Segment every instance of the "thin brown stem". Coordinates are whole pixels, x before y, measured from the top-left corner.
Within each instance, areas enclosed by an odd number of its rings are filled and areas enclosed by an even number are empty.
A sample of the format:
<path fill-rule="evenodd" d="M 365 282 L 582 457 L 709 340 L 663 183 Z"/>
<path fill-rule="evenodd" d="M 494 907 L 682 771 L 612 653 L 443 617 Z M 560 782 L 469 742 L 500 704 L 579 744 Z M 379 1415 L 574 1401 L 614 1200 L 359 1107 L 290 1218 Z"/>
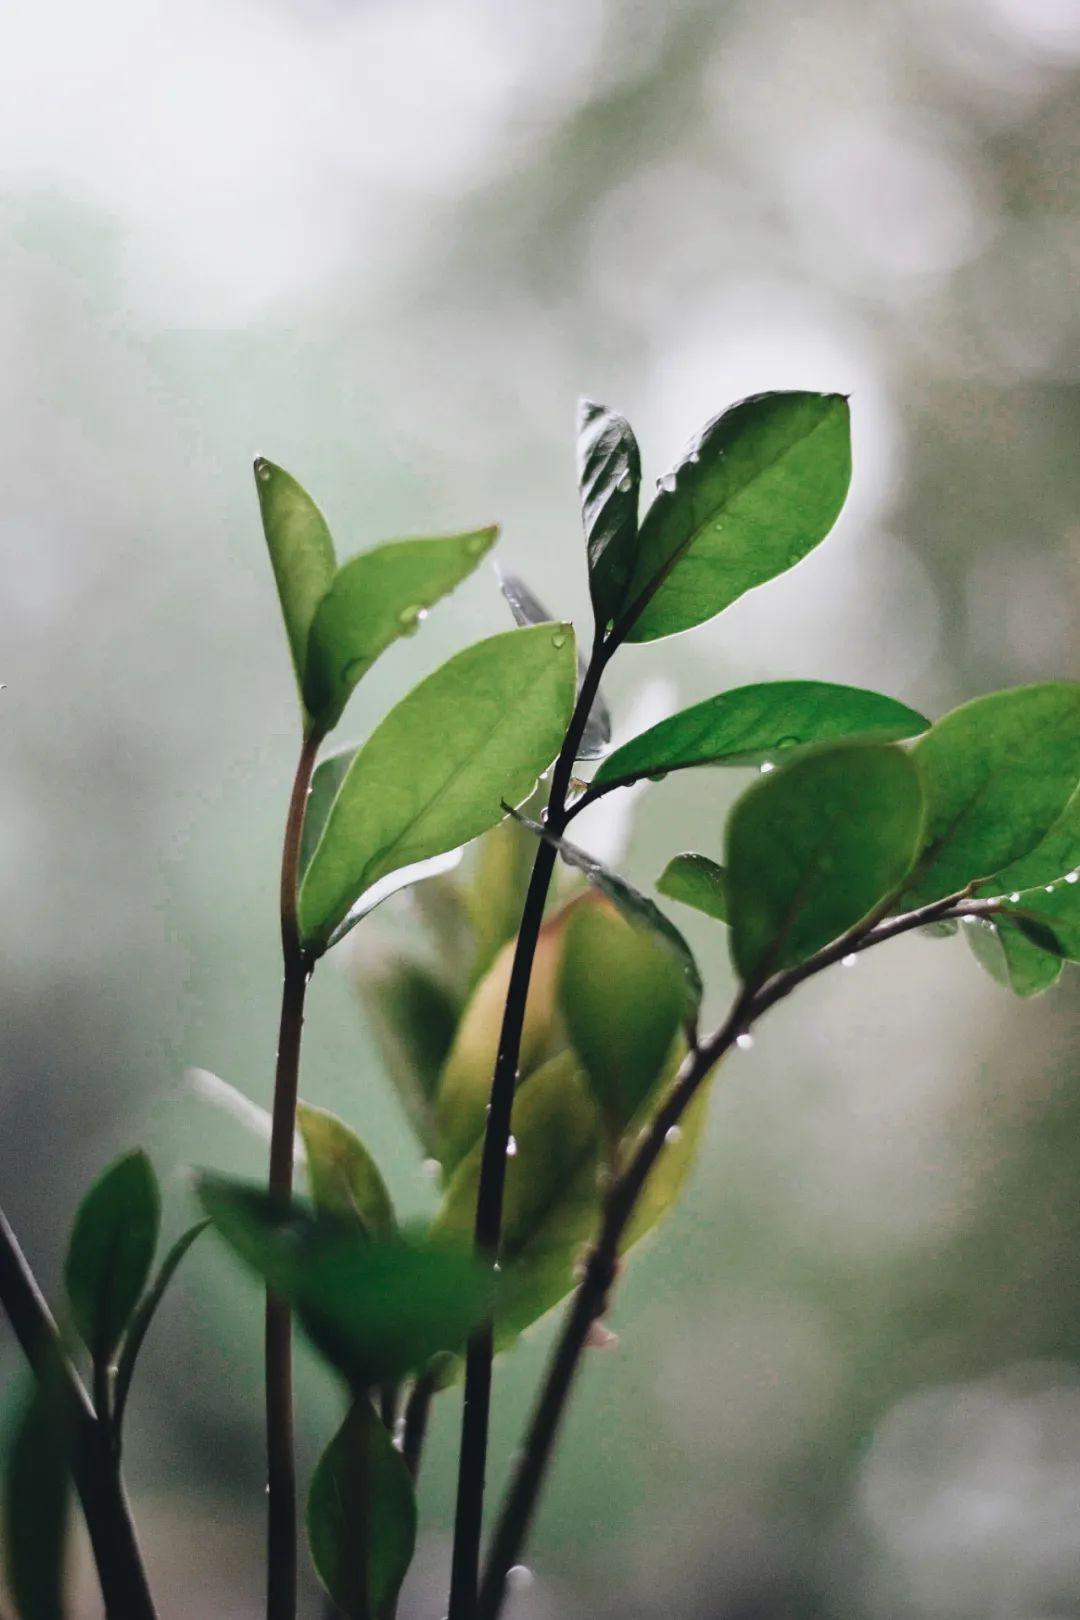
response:
<path fill-rule="evenodd" d="M 435 1380 L 429 1375 L 421 1375 L 413 1385 L 405 1405 L 401 1448 L 403 1459 L 414 1482 L 418 1479 L 432 1401 L 435 1391 Z"/>
<path fill-rule="evenodd" d="M 599 1232 L 557 1341 L 492 1540 L 477 1609 L 478 1620 L 496 1620 L 505 1595 L 507 1573 L 520 1557 L 591 1325 L 605 1313 L 617 1270 L 621 1240 L 651 1171 L 662 1154 L 666 1139 L 707 1076 L 755 1020 L 811 977 L 847 957 L 944 918 L 987 917 L 999 908 L 999 900 L 971 900 L 965 891 L 871 926 L 862 924 L 797 966 L 777 974 L 758 990 L 744 989 L 734 1002 L 723 1024 L 711 1037 L 687 1055 L 666 1096 L 604 1201 Z"/>
<path fill-rule="evenodd" d="M 311 964 L 301 945 L 297 907 L 301 841 L 304 812 L 321 737 L 315 733 L 305 736 L 293 783 L 283 845 L 280 896 L 281 930 L 284 972 L 274 1092 L 268 1187 L 273 1195 L 285 1201 L 292 1193 L 295 1127 L 305 995 Z M 267 1620 L 295 1620 L 297 1600 L 296 1486 L 292 1378 L 292 1317 L 286 1302 L 268 1291 L 266 1300 L 265 1345 L 267 1484 Z"/>

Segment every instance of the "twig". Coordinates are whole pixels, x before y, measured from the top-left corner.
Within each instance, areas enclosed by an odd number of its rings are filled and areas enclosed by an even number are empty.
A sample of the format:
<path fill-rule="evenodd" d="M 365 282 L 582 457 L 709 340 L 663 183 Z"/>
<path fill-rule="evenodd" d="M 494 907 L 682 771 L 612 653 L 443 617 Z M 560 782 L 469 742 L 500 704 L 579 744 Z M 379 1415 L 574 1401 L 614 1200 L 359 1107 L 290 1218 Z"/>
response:
<path fill-rule="evenodd" d="M 401 1449 L 403 1459 L 414 1482 L 418 1479 L 423 1448 L 426 1436 L 431 1403 L 435 1392 L 435 1382 L 433 1376 L 425 1374 L 418 1377 L 413 1385 L 405 1406 Z"/>

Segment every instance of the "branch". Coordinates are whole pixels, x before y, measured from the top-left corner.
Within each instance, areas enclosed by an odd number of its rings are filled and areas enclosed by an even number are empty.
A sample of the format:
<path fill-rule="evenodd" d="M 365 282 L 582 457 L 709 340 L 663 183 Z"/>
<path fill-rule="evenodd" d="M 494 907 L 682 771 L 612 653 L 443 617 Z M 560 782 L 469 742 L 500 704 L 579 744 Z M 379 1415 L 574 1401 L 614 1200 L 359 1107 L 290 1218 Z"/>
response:
<path fill-rule="evenodd" d="M 477 1610 L 479 1620 L 496 1620 L 505 1594 L 507 1572 L 519 1560 L 582 1352 L 592 1324 L 605 1313 L 618 1266 L 621 1240 L 647 1180 L 663 1150 L 668 1132 L 677 1124 L 703 1081 L 756 1019 L 808 979 L 845 958 L 942 919 L 991 916 L 1000 906 L 999 900 L 971 900 L 965 891 L 871 926 L 861 924 L 796 967 L 778 973 L 758 990 L 743 988 L 718 1031 L 686 1056 L 665 1098 L 624 1169 L 612 1185 L 604 1204 L 599 1233 L 558 1339 L 492 1541 Z"/>

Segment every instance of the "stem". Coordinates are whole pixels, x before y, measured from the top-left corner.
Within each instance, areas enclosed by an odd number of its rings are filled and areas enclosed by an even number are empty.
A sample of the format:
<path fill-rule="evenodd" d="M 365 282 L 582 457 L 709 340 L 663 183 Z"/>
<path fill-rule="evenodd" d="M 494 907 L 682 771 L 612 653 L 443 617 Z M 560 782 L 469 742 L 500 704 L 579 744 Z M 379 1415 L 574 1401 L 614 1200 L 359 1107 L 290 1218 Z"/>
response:
<path fill-rule="evenodd" d="M 414 1483 L 418 1479 L 423 1448 L 426 1435 L 431 1403 L 435 1392 L 434 1379 L 429 1375 L 421 1375 L 414 1383 L 405 1406 L 402 1442 L 402 1456 Z"/>
<path fill-rule="evenodd" d="M 0 1211 L 0 1300 L 35 1376 L 60 1376 L 73 1427 L 72 1471 L 87 1526 L 108 1620 L 155 1620 L 155 1611 L 110 1434 L 97 1420 L 84 1387 L 63 1350 L 58 1330 L 8 1222 Z"/>
<path fill-rule="evenodd" d="M 777 974 L 758 990 L 743 989 L 720 1028 L 704 1044 L 688 1053 L 665 1098 L 621 1174 L 612 1185 L 603 1206 L 599 1233 L 557 1342 L 492 1541 L 477 1611 L 480 1620 L 496 1620 L 504 1598 L 507 1573 L 520 1557 L 580 1359 L 592 1324 L 604 1314 L 617 1270 L 621 1239 L 647 1180 L 663 1150 L 668 1131 L 676 1125 L 704 1079 L 754 1021 L 808 979 L 844 958 L 946 917 L 987 917 L 999 908 L 1000 900 L 969 900 L 966 891 L 869 927 L 862 924 L 797 966 Z"/>
<path fill-rule="evenodd" d="M 284 1201 L 291 1197 L 300 1049 L 305 997 L 311 964 L 302 947 L 298 923 L 297 898 L 302 827 L 308 792 L 321 737 L 314 731 L 304 739 L 293 783 L 283 844 L 280 903 L 284 972 L 274 1092 L 269 1169 L 269 1191 Z M 267 1459 L 267 1561 L 266 1620 L 295 1620 L 297 1595 L 296 1494 L 292 1382 L 292 1317 L 286 1302 L 267 1291 L 265 1321 L 266 1443 Z"/>
<path fill-rule="evenodd" d="M 518 933 L 496 1059 L 481 1162 L 474 1238 L 477 1252 L 494 1261 L 498 1255 L 508 1147 L 525 1012 L 534 959 L 557 852 L 545 839 L 537 850 Z M 490 1321 L 473 1336 L 467 1353 L 449 1610 L 447 1620 L 473 1620 L 476 1607 L 490 1410 L 493 1331 Z M 612 650 L 598 629 L 575 709 L 552 775 L 545 826 L 557 837 L 565 827 L 566 798 L 581 738 L 596 697 L 601 675 Z"/>

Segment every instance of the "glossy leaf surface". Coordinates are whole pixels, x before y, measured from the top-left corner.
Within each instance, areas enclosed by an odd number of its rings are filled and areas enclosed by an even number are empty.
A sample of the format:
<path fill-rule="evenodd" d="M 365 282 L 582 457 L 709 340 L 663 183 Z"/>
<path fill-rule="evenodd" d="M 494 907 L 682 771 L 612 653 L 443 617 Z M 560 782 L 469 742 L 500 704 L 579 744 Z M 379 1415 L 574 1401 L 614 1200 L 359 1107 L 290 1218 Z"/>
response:
<path fill-rule="evenodd" d="M 575 652 L 571 627 L 555 625 L 507 633 L 468 647 L 426 679 L 393 709 L 359 751 L 343 781 L 303 880 L 299 902 L 301 931 L 307 948 L 319 953 L 360 895 L 385 875 L 460 846 L 503 818 L 503 801 L 522 802 L 558 752 L 573 704 Z"/>
<path fill-rule="evenodd" d="M 710 619 L 744 593 L 792 567 L 825 538 L 842 508 L 851 475 L 848 403 L 841 395 L 766 393 L 743 400 L 707 424 L 664 480 L 640 527 L 636 567 L 626 599 L 632 605 L 648 600 L 629 630 L 630 641 L 649 641 L 681 631 Z"/>
<path fill-rule="evenodd" d="M 603 628 L 616 617 L 623 606 L 635 566 L 641 474 L 640 454 L 632 429 L 624 417 L 587 399 L 579 402 L 577 438 L 578 475 L 589 572 L 590 591 L 598 624 Z"/>

